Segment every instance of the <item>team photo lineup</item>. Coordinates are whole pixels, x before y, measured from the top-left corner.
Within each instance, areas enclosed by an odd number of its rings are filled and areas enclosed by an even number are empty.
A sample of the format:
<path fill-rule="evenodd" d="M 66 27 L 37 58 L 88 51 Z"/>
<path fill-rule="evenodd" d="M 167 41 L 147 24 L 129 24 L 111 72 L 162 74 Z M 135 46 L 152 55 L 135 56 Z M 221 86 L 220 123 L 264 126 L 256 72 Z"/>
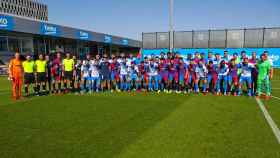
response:
<path fill-rule="evenodd" d="M 0 158 L 280 158 L 280 5 L 280 0 L 235 0 L 229 1 L 213 0 L 209 1 L 189 0 L 90 0 L 86 1 L 52 0 L 0 0 Z"/>
<path fill-rule="evenodd" d="M 123 52 L 118 56 L 113 54 L 109 56 L 105 54 L 103 56 L 99 55 L 93 56 L 87 54 L 84 60 L 79 60 L 70 53 L 65 53 L 65 57 L 60 53 L 55 54 L 51 59 L 49 55 L 39 54 L 37 60 L 33 60 L 31 55 L 26 55 L 24 61 L 20 61 L 20 54 L 16 53 L 15 58 L 11 60 L 9 67 L 9 78 L 13 83 L 13 99 L 17 100 L 22 97 L 21 87 L 24 83 L 24 96 L 27 97 L 32 95 L 61 94 L 72 92 L 78 94 L 105 92 L 130 92 L 134 91 L 138 92 L 175 93 L 182 93 L 186 94 L 191 93 L 202 93 L 205 95 L 211 93 L 215 95 L 254 96 L 258 97 L 264 94 L 268 100 L 271 95 L 271 86 L 270 81 L 273 76 L 272 62 L 268 57 L 268 52 L 264 52 L 258 57 L 254 51 L 249 58 L 244 50 L 240 54 L 234 53 L 231 57 L 226 50 L 223 54 L 209 52 L 206 54 L 202 52 L 197 52 L 193 54 L 188 54 L 186 59 L 175 53 L 162 53 L 158 56 L 152 55 L 144 57 L 140 54 L 135 57 L 132 53 L 126 56 Z"/>

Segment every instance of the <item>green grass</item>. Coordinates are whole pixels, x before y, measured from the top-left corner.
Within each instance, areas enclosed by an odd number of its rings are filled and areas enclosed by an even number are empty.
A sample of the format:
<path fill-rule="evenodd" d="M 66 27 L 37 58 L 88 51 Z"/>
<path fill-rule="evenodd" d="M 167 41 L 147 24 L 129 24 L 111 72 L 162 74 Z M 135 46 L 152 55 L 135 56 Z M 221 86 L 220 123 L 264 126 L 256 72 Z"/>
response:
<path fill-rule="evenodd" d="M 275 80 L 273 81 L 272 82 L 272 95 L 279 98 L 279 99 L 272 99 L 268 101 L 264 101 L 264 103 L 269 112 L 280 129 L 280 100 L 279 100 L 280 98 L 280 80 Z"/>
<path fill-rule="evenodd" d="M 11 95 L 10 88 L 11 90 L 11 82 L 7 81 L 7 77 L 1 77 L 0 75 L 0 106 L 3 105 L 10 103 L 11 103 L 10 97 Z"/>
<path fill-rule="evenodd" d="M 277 142 L 270 128 L 266 122 L 254 99 L 246 97 L 225 97 L 194 95 L 189 96 L 170 94 L 137 94 L 133 95 L 124 93 L 111 94 L 110 93 L 80 96 L 72 95 L 58 96 L 36 97 L 27 100 L 16 102 L 10 101 L 8 91 L 10 84 L 4 79 L 0 79 L 0 87 L 4 89 L 0 97 L 0 152 L 1 158 L 19 157 L 24 158 L 36 157 L 47 158 L 53 157 L 82 158 L 109 158 L 113 157 L 122 158 L 160 158 L 164 157 L 177 158 L 189 157 L 202 158 L 280 158 L 280 146 Z M 278 101 L 269 101 L 269 109 L 273 116 L 279 115 L 280 111 L 275 110 L 271 107 L 280 107 Z"/>

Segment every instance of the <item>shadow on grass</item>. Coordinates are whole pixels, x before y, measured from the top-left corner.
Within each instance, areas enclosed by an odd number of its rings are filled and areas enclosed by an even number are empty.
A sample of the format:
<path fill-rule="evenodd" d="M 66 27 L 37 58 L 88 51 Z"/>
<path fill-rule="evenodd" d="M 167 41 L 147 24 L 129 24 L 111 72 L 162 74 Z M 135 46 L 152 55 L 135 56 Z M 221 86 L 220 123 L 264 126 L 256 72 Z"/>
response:
<path fill-rule="evenodd" d="M 69 158 L 88 157 L 100 158 L 113 157 L 119 155 L 121 151 L 141 137 L 146 131 L 154 127 L 161 121 L 168 117 L 174 110 L 189 98 L 184 96 L 149 95 L 145 96 L 139 95 L 135 97 L 127 96 L 113 96 L 99 96 L 101 97 L 82 96 L 44 97 L 24 102 L 15 103 L 12 107 L 8 106 L 2 107 L 1 114 L 4 118 L 3 119 L 5 127 L 5 134 L 0 135 L 0 141 L 2 135 L 5 144 L 4 148 L 0 149 L 0 153 L 6 157 L 65 157 Z M 17 148 L 14 150 L 15 145 Z"/>

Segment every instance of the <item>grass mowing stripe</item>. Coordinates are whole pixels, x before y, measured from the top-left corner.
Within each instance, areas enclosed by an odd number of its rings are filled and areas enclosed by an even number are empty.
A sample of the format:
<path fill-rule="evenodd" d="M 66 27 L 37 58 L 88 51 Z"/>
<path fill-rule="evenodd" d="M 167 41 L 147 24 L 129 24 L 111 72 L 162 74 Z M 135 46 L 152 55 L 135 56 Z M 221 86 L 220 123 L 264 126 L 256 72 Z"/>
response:
<path fill-rule="evenodd" d="M 9 155 L 22 155 L 19 157 L 36 157 L 44 155 L 40 157 L 113 157 L 128 146 L 138 140 L 141 135 L 167 117 L 173 111 L 184 101 L 189 97 L 161 95 L 166 97 L 166 101 L 156 95 L 148 95 L 144 97 L 140 94 L 135 96 L 131 96 L 127 94 L 111 95 L 100 94 L 95 96 L 77 96 L 71 95 L 48 97 L 35 97 L 41 100 L 36 99 L 26 103 L 20 102 L 10 107 L 4 106 L 0 107 L 0 116 L 1 120 L 0 125 L 3 137 L 0 136 L 0 145 L 3 146 L 0 150 L 1 157 L 12 157 Z M 38 150 L 26 152 L 29 149 L 33 148 L 39 146 Z M 32 142 L 24 138 L 31 136 Z M 15 147 L 19 147 L 15 151 L 11 150 Z M 5 154 L 7 156 L 2 156 L 1 152 Z M 22 128 L 25 132 L 20 132 Z M 33 129 L 39 128 L 39 131 Z"/>
<path fill-rule="evenodd" d="M 280 131 L 276 124 L 273 120 L 272 118 L 266 109 L 264 105 L 260 99 L 258 98 L 256 98 L 256 100 L 260 108 L 263 113 L 264 116 L 271 128 L 279 144 L 280 144 Z"/>
<path fill-rule="evenodd" d="M 275 99 L 280 100 L 280 98 L 275 96 L 270 96 Z"/>
<path fill-rule="evenodd" d="M 47 96 L 39 96 L 41 97 L 34 96 L 36 97 L 26 98 L 21 100 L 15 101 L 14 101 L 11 99 L 10 98 L 7 100 L 11 101 L 7 103 L 2 105 L 0 103 L 0 106 L 7 106 L 15 104 L 26 103 L 27 102 L 31 102 L 35 100 L 42 99 L 46 97 L 49 97 Z M 5 95 L 8 94 L 10 93 L 6 93 Z M 1 97 L 1 93 L 0 95 Z M 4 94 L 2 95 L 4 96 Z"/>
<path fill-rule="evenodd" d="M 208 158 L 212 157 L 219 158 L 226 157 L 230 158 L 239 157 L 256 157 L 260 158 L 271 157 L 276 157 L 279 148 L 278 143 L 275 138 L 263 117 L 260 110 L 255 104 L 255 98 L 237 97 L 221 97 L 211 96 L 211 95 L 202 97 L 198 95 L 192 95 L 188 101 L 186 101 L 167 117 L 160 122 L 155 126 L 144 133 L 136 142 L 131 144 L 118 156 L 115 158 L 128 158 L 132 157 L 136 158 L 165 157 L 179 158 L 184 157 L 203 157 Z"/>
<path fill-rule="evenodd" d="M 2 92 L 0 92 L 0 95 L 10 94 L 10 92 L 4 91 Z"/>

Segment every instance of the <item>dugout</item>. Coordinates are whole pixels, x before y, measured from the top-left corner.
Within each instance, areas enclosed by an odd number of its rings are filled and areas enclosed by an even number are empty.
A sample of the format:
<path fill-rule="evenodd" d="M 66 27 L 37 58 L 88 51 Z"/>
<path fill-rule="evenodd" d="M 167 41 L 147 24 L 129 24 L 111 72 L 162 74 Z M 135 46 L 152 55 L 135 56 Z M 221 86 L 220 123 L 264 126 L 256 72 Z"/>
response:
<path fill-rule="evenodd" d="M 141 42 L 139 41 L 117 36 L 85 30 L 55 24 L 43 21 L 36 20 L 12 15 L 0 14 L 0 59 L 3 61 L 8 61 L 15 52 L 19 52 L 23 55 L 26 53 L 30 53 L 35 56 L 39 53 L 50 54 L 54 54 L 55 52 L 59 52 L 64 53 L 69 52 L 78 57 L 82 58 L 88 53 L 93 55 L 106 53 L 108 54 L 122 52 L 126 53 L 139 51 L 141 46 Z"/>

